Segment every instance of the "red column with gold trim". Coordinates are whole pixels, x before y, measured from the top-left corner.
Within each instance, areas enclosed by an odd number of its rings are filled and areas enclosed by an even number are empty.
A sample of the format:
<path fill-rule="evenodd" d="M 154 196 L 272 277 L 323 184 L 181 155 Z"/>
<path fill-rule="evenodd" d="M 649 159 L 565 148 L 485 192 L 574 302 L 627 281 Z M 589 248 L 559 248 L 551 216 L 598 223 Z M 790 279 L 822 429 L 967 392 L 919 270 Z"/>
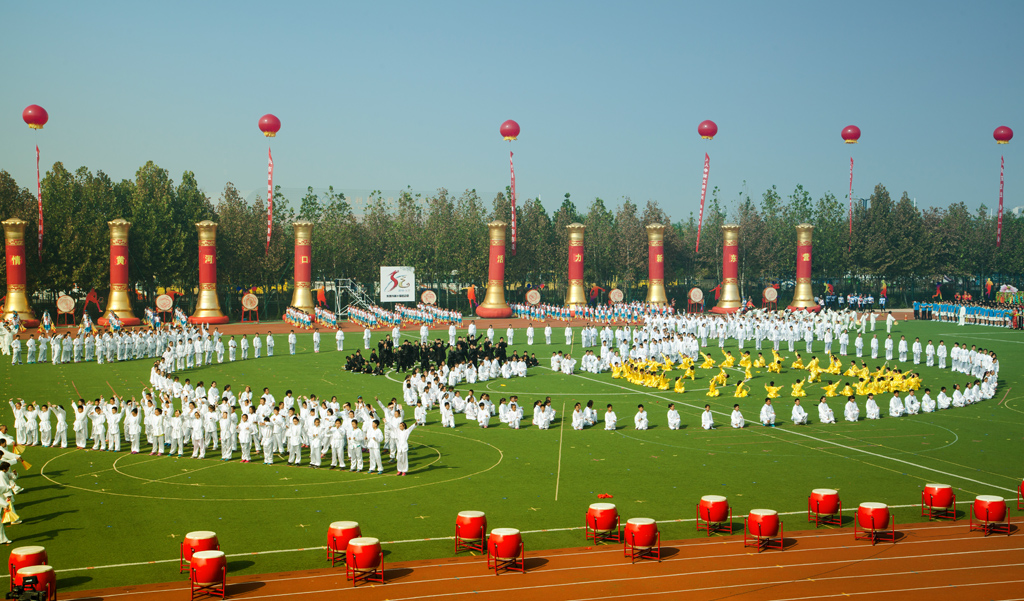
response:
<path fill-rule="evenodd" d="M 295 239 L 294 256 L 294 288 L 291 306 L 311 315 L 315 312 L 313 298 L 311 292 L 311 238 L 313 223 L 307 220 L 302 219 L 293 223 Z"/>
<path fill-rule="evenodd" d="M 199 293 L 195 311 L 189 319 L 189 323 L 200 324 L 224 324 L 230 320 L 221 310 L 217 293 L 216 242 L 217 223 L 210 220 L 205 220 L 196 224 L 198 232 L 199 286 Z"/>
<path fill-rule="evenodd" d="M 814 226 L 810 224 L 805 223 L 796 226 L 797 234 L 797 248 L 796 283 L 793 302 L 787 307 L 792 311 L 801 310 L 816 312 L 821 308 L 814 300 L 811 278 L 812 272 L 812 237 Z"/>
<path fill-rule="evenodd" d="M 107 222 L 110 230 L 110 289 L 105 312 L 96 322 L 101 325 L 108 326 L 111 313 L 115 313 L 123 326 L 138 326 L 141 322 L 134 314 L 130 303 L 128 237 L 131 223 L 121 218 Z"/>
<path fill-rule="evenodd" d="M 568 287 L 566 297 L 566 306 L 570 308 L 587 305 L 586 293 L 584 289 L 584 237 L 585 225 L 580 223 L 573 223 L 565 227 L 569 230 L 568 253 Z"/>
<path fill-rule="evenodd" d="M 742 305 L 738 285 L 738 242 L 739 226 L 735 224 L 726 224 L 722 226 L 723 238 L 723 263 L 722 270 L 723 276 L 718 303 L 710 312 L 714 313 L 723 314 L 733 313 L 739 310 Z"/>
<path fill-rule="evenodd" d="M 656 305 L 664 305 L 668 303 L 664 282 L 664 267 L 665 263 L 664 246 L 664 234 L 665 226 L 661 224 L 649 224 L 646 228 L 649 244 L 649 282 L 646 303 Z"/>
<path fill-rule="evenodd" d="M 489 232 L 489 268 L 485 300 L 476 307 L 477 316 L 488 318 L 505 318 L 512 316 L 512 310 L 506 303 L 504 293 L 504 277 L 506 254 L 506 228 L 507 224 L 503 221 L 498 220 L 488 224 Z"/>
<path fill-rule="evenodd" d="M 15 217 L 2 222 L 5 236 L 7 294 L 3 310 L 4 321 L 17 313 L 21 323 L 26 329 L 38 327 L 39 322 L 29 304 L 27 288 L 26 254 L 24 244 L 24 235 L 27 222 Z"/>

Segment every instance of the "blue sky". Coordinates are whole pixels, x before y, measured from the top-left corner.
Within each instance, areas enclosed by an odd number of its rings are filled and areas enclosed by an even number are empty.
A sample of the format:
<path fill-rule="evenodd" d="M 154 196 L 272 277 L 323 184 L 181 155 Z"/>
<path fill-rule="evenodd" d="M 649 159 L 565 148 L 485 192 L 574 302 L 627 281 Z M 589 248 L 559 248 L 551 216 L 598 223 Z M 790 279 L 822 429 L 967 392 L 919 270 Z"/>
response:
<path fill-rule="evenodd" d="M 5 33 L 0 39 L 0 165 L 25 186 L 34 187 L 33 145 L 39 141 L 45 167 L 60 159 L 70 169 L 83 165 L 121 180 L 151 158 L 179 180 L 183 170 L 192 170 L 209 196 L 217 197 L 228 180 L 242 190 L 265 190 L 267 142 L 257 129 L 257 119 L 268 111 L 280 117 L 283 129 L 274 141 L 275 183 L 290 189 L 333 186 L 341 190 L 475 188 L 488 200 L 508 183 L 507 150 L 497 131 L 504 119 L 517 119 L 523 131 L 514 144 L 519 198 L 539 196 L 553 209 L 567 191 L 584 207 L 596 195 L 615 205 L 626 195 L 639 202 L 655 198 L 677 220 L 698 208 L 704 151 L 711 153 L 711 183 L 730 202 L 744 189 L 757 196 L 773 183 L 786 195 L 800 182 L 816 197 L 827 191 L 846 196 L 850 155 L 855 158 L 855 196 L 865 196 L 880 181 L 897 197 L 904 189 L 923 206 L 963 201 L 973 208 L 997 203 L 999 155 L 1007 154 L 1006 206 L 1024 205 L 1024 122 L 1020 119 L 1024 86 L 1024 37 L 1014 30 L 1024 19 L 1024 2 L 322 2 L 5 2 L 0 7 Z M 21 110 L 33 102 L 47 108 L 51 122 L 37 134 L 21 122 Z M 695 128 L 704 118 L 717 121 L 720 134 L 711 142 L 700 140 Z M 1001 124 L 1019 132 L 1011 145 L 997 147 L 990 133 Z M 838 134 L 849 123 L 864 130 L 860 145 L 846 147 Z"/>

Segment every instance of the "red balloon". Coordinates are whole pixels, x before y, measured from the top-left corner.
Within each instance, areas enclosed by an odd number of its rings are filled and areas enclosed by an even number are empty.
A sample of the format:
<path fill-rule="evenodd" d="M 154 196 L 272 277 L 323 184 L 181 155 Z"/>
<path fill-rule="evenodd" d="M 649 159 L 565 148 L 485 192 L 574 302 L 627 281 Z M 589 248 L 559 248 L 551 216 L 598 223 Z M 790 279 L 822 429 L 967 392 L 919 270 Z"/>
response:
<path fill-rule="evenodd" d="M 48 114 L 45 109 L 37 105 L 30 105 L 23 110 L 23 120 L 33 129 L 43 129 L 43 127 L 48 121 Z"/>
<path fill-rule="evenodd" d="M 854 125 L 849 125 L 842 130 L 841 135 L 846 144 L 852 144 L 858 143 L 858 141 L 861 136 L 861 132 L 860 128 Z"/>
<path fill-rule="evenodd" d="M 708 120 L 704 120 L 698 126 L 698 132 L 702 139 L 711 140 L 718 133 L 718 128 L 714 121 Z"/>
<path fill-rule="evenodd" d="M 1012 129 L 1006 126 L 1000 126 L 995 129 L 993 135 L 998 144 L 1006 144 L 1012 139 L 1013 135 Z"/>
<path fill-rule="evenodd" d="M 266 137 L 275 137 L 281 126 L 280 120 L 272 114 L 267 114 L 259 119 L 259 127 Z"/>
<path fill-rule="evenodd" d="M 515 120 L 506 120 L 500 127 L 500 134 L 502 135 L 503 139 L 509 141 L 516 140 L 520 132 L 520 126 Z"/>

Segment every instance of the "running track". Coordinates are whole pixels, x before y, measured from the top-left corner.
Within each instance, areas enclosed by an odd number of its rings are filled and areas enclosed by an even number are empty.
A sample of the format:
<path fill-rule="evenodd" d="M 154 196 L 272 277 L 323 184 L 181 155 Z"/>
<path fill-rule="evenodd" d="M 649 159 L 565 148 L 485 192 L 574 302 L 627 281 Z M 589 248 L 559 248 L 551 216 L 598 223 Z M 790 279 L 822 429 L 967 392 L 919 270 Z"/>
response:
<path fill-rule="evenodd" d="M 343 566 L 323 569 L 321 562 L 309 571 L 236 577 L 228 576 L 228 598 L 242 600 L 303 598 L 312 600 L 344 598 L 358 601 L 383 600 L 424 600 L 432 598 L 533 601 L 676 599 L 699 600 L 724 599 L 746 601 L 777 600 L 799 601 L 830 598 L 923 600 L 968 599 L 1001 600 L 1024 599 L 1024 540 L 1015 526 L 1011 536 L 968 532 L 967 521 L 898 526 L 898 544 L 855 541 L 851 528 L 787 533 L 787 551 L 744 549 L 742 536 L 715 536 L 663 544 L 664 561 L 630 564 L 617 545 L 531 552 L 527 535 L 527 574 L 493 574 L 480 556 L 386 564 L 386 585 L 360 583 L 355 590 L 345 579 Z M 189 596 L 188 580 L 157 585 L 64 593 L 60 599 L 70 601 L 179 601 Z M 788 522 L 803 525 L 795 515 Z"/>

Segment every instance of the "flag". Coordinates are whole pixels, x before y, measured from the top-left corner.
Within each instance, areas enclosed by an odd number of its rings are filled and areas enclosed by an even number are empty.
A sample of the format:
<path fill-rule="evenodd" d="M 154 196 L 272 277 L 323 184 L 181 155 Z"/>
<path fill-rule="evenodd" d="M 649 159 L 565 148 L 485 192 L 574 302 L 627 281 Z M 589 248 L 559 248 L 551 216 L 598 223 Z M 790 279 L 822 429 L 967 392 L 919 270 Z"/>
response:
<path fill-rule="evenodd" d="M 853 183 L 853 175 L 854 161 L 851 156 L 850 163 L 849 197 L 849 231 L 848 252 L 852 241 L 853 209 L 853 193 L 852 189 Z"/>
<path fill-rule="evenodd" d="M 515 177 L 513 161 L 512 160 L 513 154 L 510 150 L 511 191 L 511 243 L 512 255 L 516 256 L 517 240 L 517 227 L 516 204 Z"/>
<path fill-rule="evenodd" d="M 999 190 L 999 198 L 997 224 L 997 249 L 1001 244 L 1001 235 L 1003 216 L 1004 176 L 1004 157 L 1001 157 L 1000 179 Z"/>
<path fill-rule="evenodd" d="M 267 205 L 268 209 L 267 218 L 267 230 L 266 253 L 269 253 L 269 249 L 272 230 L 273 206 L 273 165 L 274 165 L 270 148 L 268 148 L 268 186 Z"/>
<path fill-rule="evenodd" d="M 40 153 L 38 145 L 36 145 L 37 177 L 37 182 L 38 218 L 38 253 L 40 261 L 42 263 L 43 251 L 43 237 L 44 229 L 43 208 L 41 194 L 40 163 Z"/>
<path fill-rule="evenodd" d="M 699 252 L 699 245 L 701 233 L 703 216 L 709 172 L 709 156 L 706 152 L 705 157 L 701 195 L 700 210 L 699 215 L 698 228 L 695 252 Z"/>

